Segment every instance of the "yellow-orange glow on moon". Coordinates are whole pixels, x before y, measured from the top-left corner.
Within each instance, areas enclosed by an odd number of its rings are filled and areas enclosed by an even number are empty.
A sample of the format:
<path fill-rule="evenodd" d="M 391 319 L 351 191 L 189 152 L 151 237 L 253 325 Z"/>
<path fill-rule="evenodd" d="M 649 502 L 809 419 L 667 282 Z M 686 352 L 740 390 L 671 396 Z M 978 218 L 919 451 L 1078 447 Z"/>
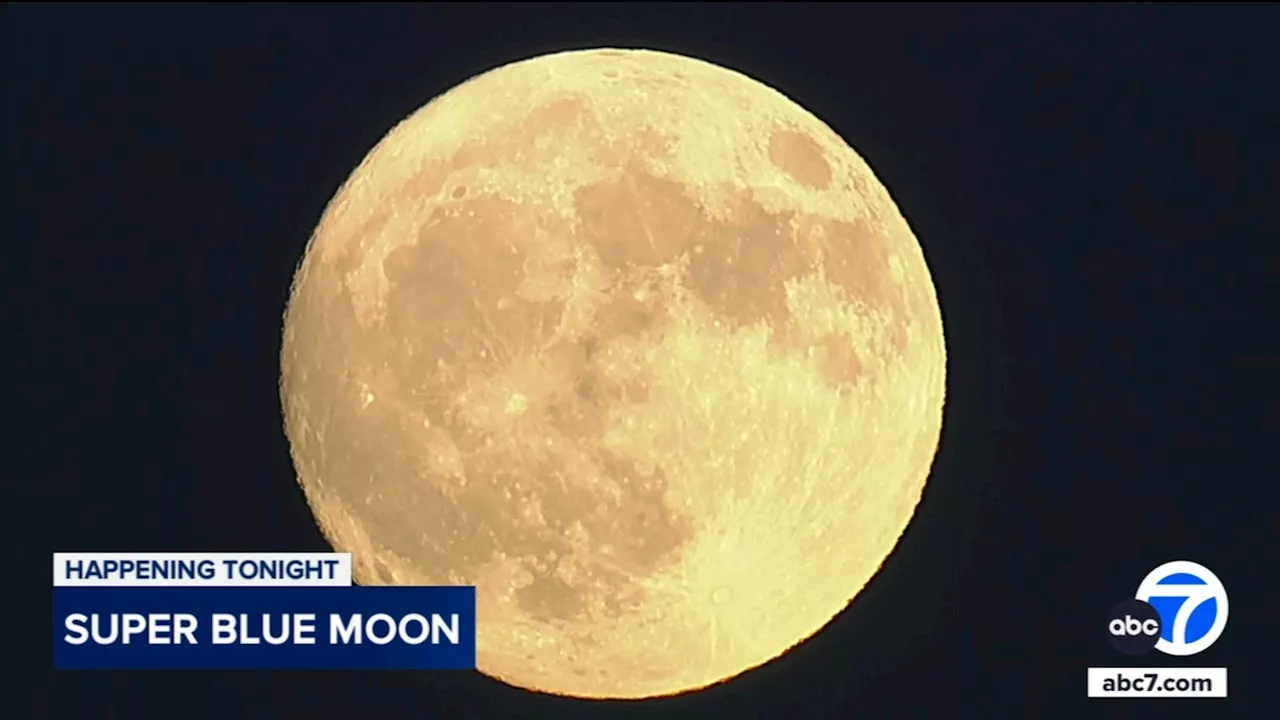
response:
<path fill-rule="evenodd" d="M 697 689 L 761 665 L 817 632 L 865 586 L 900 538 L 921 496 L 939 438 L 946 366 L 941 316 L 923 253 L 904 218 L 865 162 L 828 127 L 781 94 L 742 75 L 697 60 L 650 51 L 597 50 L 550 55 L 492 70 L 440 96 L 394 128 L 370 153 L 330 203 L 298 269 L 284 325 L 282 392 L 287 432 L 301 485 L 330 543 L 353 554 L 361 583 L 477 585 L 479 670 L 513 685 L 566 696 L 636 698 Z"/>

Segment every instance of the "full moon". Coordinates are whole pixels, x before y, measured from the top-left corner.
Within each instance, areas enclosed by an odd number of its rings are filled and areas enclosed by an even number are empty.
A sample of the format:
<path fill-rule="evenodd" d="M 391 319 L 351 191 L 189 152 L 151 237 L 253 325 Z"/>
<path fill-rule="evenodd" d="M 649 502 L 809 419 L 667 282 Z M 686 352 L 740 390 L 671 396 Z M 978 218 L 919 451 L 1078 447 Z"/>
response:
<path fill-rule="evenodd" d="M 782 94 L 744 75 L 699 60 L 653 51 L 603 49 L 546 55 L 488 71 L 436 98 L 396 126 L 371 150 L 328 205 L 298 267 L 284 321 L 281 389 L 286 431 L 299 482 L 331 546 L 352 553 L 361 584 L 464 584 L 478 587 L 477 664 L 483 674 L 526 689 L 582 698 L 636 698 L 677 694 L 711 685 L 762 665 L 818 632 L 862 591 L 899 541 L 922 495 L 941 433 L 946 358 L 941 315 L 922 249 L 888 192 L 863 159 L 829 127 Z"/>

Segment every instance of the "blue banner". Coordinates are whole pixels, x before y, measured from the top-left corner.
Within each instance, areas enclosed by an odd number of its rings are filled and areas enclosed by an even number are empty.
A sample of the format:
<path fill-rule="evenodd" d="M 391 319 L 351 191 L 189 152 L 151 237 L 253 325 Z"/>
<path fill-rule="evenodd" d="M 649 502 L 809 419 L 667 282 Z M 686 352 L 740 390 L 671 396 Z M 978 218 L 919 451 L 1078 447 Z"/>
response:
<path fill-rule="evenodd" d="M 473 669 L 475 665 L 475 587 L 54 587 L 54 669 L 217 669 L 373 669 Z"/>

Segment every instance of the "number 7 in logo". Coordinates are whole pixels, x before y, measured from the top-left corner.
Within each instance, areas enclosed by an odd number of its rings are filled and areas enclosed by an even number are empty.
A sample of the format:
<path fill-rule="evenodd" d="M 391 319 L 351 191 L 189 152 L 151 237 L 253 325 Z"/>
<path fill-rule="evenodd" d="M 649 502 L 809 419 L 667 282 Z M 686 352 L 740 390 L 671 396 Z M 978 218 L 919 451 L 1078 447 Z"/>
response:
<path fill-rule="evenodd" d="M 1160 566 L 1147 575 L 1140 585 L 1135 598 L 1149 603 L 1160 615 L 1162 628 L 1161 637 L 1156 643 L 1155 648 L 1169 655 L 1182 656 L 1194 655 L 1206 649 L 1216 641 L 1225 627 L 1228 610 L 1227 595 L 1221 582 L 1211 571 L 1198 564 L 1187 561 L 1174 561 Z"/>

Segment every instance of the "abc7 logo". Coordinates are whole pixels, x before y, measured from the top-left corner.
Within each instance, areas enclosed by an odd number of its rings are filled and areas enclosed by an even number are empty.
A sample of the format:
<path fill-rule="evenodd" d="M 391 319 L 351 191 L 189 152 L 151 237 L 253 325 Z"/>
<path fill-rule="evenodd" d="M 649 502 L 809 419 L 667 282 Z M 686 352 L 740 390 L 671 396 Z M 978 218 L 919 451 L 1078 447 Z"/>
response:
<path fill-rule="evenodd" d="M 1143 654 L 1154 648 L 1168 655 L 1187 656 L 1202 652 L 1215 643 L 1226 627 L 1228 608 L 1227 594 L 1220 580 L 1204 566 L 1188 561 L 1167 562 L 1151 571 L 1141 583 L 1134 597 L 1115 606 L 1108 617 L 1107 632 L 1108 639 L 1118 652 L 1133 655 Z"/>
<path fill-rule="evenodd" d="M 1107 628 L 1108 639 L 1116 650 L 1126 655 L 1142 655 L 1154 648 L 1161 635 L 1162 627 L 1159 613 L 1149 603 L 1136 599 L 1130 599 L 1117 604 L 1110 613 Z"/>

